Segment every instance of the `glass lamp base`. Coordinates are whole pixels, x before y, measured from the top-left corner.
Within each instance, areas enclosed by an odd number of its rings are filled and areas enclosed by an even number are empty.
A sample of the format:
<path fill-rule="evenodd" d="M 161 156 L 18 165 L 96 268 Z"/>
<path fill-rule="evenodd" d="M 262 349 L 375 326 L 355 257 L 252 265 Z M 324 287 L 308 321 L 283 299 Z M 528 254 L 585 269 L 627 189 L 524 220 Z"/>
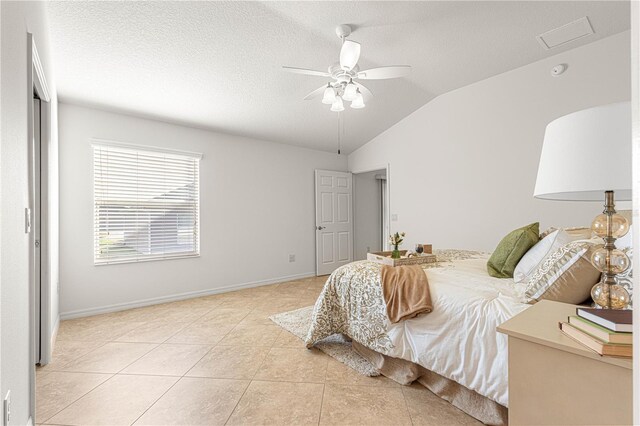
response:
<path fill-rule="evenodd" d="M 591 297 L 599 308 L 621 309 L 625 309 L 629 303 L 630 299 L 629 293 L 621 286 L 617 284 L 609 285 L 601 282 L 592 287 L 591 293 Z M 609 293 L 611 294 L 610 299 L 611 306 L 609 306 Z"/>

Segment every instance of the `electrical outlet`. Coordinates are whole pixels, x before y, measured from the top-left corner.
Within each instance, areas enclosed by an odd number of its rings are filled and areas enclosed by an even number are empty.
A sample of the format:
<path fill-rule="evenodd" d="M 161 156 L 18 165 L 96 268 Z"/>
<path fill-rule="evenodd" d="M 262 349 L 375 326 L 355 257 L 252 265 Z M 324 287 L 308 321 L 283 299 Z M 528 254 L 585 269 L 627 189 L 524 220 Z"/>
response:
<path fill-rule="evenodd" d="M 3 412 L 4 426 L 8 426 L 10 424 L 11 416 L 11 391 L 9 390 L 6 395 L 4 399 L 3 406 Z"/>
<path fill-rule="evenodd" d="M 398 221 L 398 214 L 392 214 L 391 217 L 391 221 Z"/>
<path fill-rule="evenodd" d="M 296 261 L 296 259 L 295 254 L 290 254 L 289 257 L 289 262 L 291 263 Z"/>
<path fill-rule="evenodd" d="M 371 252 L 370 247 L 371 246 L 367 246 L 366 248 L 366 252 L 369 253 Z"/>

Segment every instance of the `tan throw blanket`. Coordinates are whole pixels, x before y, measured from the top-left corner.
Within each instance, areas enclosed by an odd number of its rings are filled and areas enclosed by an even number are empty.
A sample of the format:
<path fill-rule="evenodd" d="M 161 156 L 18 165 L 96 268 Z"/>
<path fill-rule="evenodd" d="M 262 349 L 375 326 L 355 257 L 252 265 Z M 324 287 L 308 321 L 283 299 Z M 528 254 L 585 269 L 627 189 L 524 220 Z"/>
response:
<path fill-rule="evenodd" d="M 381 279 L 383 294 L 386 305 L 387 314 L 391 322 L 395 323 L 412 318 L 422 313 L 427 313 L 431 312 L 433 308 L 429 288 L 428 281 L 425 273 L 421 267 L 417 265 L 409 265 L 393 267 L 384 265 L 381 270 Z"/>

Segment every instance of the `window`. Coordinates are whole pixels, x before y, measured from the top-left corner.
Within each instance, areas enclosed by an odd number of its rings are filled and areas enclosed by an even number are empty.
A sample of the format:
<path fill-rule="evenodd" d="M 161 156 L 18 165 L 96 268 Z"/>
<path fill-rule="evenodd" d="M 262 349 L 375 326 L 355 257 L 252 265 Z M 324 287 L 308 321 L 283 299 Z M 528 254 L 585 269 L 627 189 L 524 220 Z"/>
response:
<path fill-rule="evenodd" d="M 201 156 L 197 154 L 141 148 L 113 143 L 94 144 L 94 264 L 104 264 L 132 262 L 193 256 L 199 255 L 199 163 Z"/>

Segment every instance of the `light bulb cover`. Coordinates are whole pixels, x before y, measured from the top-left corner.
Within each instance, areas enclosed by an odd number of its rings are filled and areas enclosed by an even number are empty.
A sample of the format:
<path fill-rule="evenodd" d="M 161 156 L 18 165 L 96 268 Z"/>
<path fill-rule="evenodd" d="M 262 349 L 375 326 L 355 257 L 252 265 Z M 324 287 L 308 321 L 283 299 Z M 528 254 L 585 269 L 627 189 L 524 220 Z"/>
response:
<path fill-rule="evenodd" d="M 349 101 L 353 101 L 355 100 L 357 96 L 358 90 L 357 86 L 351 81 L 346 85 L 344 92 L 343 96 L 342 96 L 344 100 Z"/>
<path fill-rule="evenodd" d="M 326 89 L 325 89 L 322 101 L 323 104 L 333 104 L 336 100 L 336 93 L 334 88 L 329 84 L 328 84 Z"/>
<path fill-rule="evenodd" d="M 340 96 L 336 96 L 336 100 L 335 101 L 332 105 L 330 109 L 331 111 L 335 112 L 339 112 L 344 111 L 344 106 L 342 98 Z"/>
<path fill-rule="evenodd" d="M 352 102 L 350 106 L 355 109 L 360 109 L 365 107 L 364 100 L 363 102 L 363 97 L 359 90 L 358 90 L 355 98 Z"/>

